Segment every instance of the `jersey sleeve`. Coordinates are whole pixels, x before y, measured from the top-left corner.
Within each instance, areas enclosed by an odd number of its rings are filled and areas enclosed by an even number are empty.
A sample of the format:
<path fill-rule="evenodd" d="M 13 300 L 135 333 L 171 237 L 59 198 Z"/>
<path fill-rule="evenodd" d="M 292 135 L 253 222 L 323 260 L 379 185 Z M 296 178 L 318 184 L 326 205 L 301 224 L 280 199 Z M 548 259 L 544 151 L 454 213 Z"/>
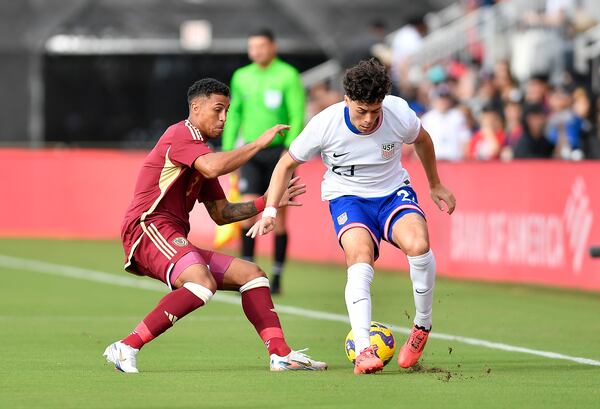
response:
<path fill-rule="evenodd" d="M 395 97 L 389 97 L 391 104 L 391 108 L 397 121 L 395 125 L 397 131 L 401 137 L 402 143 L 410 144 L 415 141 L 419 133 L 421 126 L 421 122 L 415 112 L 411 109 L 406 101 L 401 98 Z"/>
<path fill-rule="evenodd" d="M 169 159 L 174 163 L 192 168 L 195 160 L 199 157 L 212 152 L 212 149 L 201 140 L 194 138 L 188 129 L 183 125 L 184 129 L 180 128 L 176 132 L 172 140 L 169 152 Z"/>
<path fill-rule="evenodd" d="M 213 179 L 206 179 L 202 187 L 199 191 L 198 196 L 198 202 L 221 200 L 227 198 L 219 182 L 218 177 Z"/>
<path fill-rule="evenodd" d="M 309 122 L 304 129 L 290 145 L 289 150 L 290 155 L 298 162 L 305 162 L 320 152 L 321 148 L 321 142 L 323 131 L 319 125 L 319 114 L 309 121 Z"/>

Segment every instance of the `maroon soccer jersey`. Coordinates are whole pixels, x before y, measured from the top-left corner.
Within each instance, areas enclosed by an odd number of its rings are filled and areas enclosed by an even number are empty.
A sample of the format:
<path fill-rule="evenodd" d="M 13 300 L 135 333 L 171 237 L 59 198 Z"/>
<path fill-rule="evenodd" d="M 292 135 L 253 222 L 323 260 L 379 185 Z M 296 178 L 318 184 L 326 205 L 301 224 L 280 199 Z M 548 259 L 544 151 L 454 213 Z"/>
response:
<path fill-rule="evenodd" d="M 207 179 L 192 167 L 194 162 L 198 157 L 211 152 L 199 130 L 186 120 L 169 127 L 146 158 L 137 179 L 133 200 L 129 206 L 122 224 L 121 236 L 126 257 L 126 268 L 130 266 L 133 253 L 143 234 L 147 234 L 151 225 L 170 225 L 187 236 L 190 230 L 189 215 L 196 201 L 202 202 L 223 199 L 225 195 L 217 179 Z"/>

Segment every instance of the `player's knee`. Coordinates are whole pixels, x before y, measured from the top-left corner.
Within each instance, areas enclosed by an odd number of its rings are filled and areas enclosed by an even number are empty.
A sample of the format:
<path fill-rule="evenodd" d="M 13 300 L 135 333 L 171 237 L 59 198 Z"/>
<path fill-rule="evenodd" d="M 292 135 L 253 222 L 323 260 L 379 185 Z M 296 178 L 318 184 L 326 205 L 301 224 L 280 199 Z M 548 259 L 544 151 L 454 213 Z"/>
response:
<path fill-rule="evenodd" d="M 416 236 L 407 242 L 403 247 L 405 251 L 407 256 L 413 257 L 422 255 L 428 252 L 430 248 L 429 245 L 429 241 L 424 237 Z"/>
<path fill-rule="evenodd" d="M 374 258 L 373 249 L 368 246 L 359 246 L 349 253 L 346 253 L 346 257 L 347 265 L 350 266 L 358 263 L 362 263 L 373 264 Z"/>
<path fill-rule="evenodd" d="M 217 289 L 210 289 L 203 285 L 197 283 L 191 282 L 187 282 L 183 284 L 183 288 L 187 289 L 206 304 L 211 300 L 216 290 Z"/>
<path fill-rule="evenodd" d="M 185 281 L 183 284 L 183 286 L 188 283 L 196 284 L 201 286 L 212 292 L 214 294 L 217 289 L 217 284 L 215 278 L 210 274 L 204 274 L 204 272 L 199 272 L 196 274 L 190 274 L 185 277 Z"/>
<path fill-rule="evenodd" d="M 206 277 L 204 277 L 196 283 L 204 287 L 208 290 L 212 292 L 213 294 L 215 293 L 217 289 L 217 285 L 216 281 L 212 275 Z"/>
<path fill-rule="evenodd" d="M 248 273 L 243 280 L 244 282 L 239 284 L 241 284 L 239 289 L 240 293 L 256 288 L 263 287 L 269 288 L 269 281 L 266 275 L 257 265 L 253 264 L 253 268 L 249 269 Z"/>
<path fill-rule="evenodd" d="M 236 281 L 239 286 L 241 287 L 254 280 L 261 278 L 263 278 L 268 281 L 266 273 L 257 265 L 254 263 L 248 263 L 249 265 L 243 272 Z M 263 280 L 258 280 L 261 281 Z"/>

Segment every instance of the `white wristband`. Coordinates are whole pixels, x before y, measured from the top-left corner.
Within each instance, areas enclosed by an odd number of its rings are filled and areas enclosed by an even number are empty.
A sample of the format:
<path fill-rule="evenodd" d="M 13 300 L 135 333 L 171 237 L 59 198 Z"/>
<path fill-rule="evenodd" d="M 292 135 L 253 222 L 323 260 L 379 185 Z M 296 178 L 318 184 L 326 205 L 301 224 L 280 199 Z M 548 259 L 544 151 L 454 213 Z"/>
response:
<path fill-rule="evenodd" d="M 263 211 L 262 214 L 262 218 L 269 217 L 275 218 L 277 214 L 277 210 L 275 207 L 271 206 L 267 206 Z"/>

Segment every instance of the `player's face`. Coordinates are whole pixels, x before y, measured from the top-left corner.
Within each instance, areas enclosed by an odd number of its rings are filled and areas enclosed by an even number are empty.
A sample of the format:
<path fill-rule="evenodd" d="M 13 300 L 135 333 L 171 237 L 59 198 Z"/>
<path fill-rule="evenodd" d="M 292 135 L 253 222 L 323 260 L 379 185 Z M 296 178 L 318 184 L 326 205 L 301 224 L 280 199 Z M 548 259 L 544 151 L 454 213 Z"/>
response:
<path fill-rule="evenodd" d="M 212 94 L 207 97 L 199 97 L 193 100 L 191 104 L 190 110 L 195 124 L 198 128 L 203 136 L 210 138 L 215 138 L 220 137 L 223 131 L 230 102 L 228 97 L 218 94 Z"/>
<path fill-rule="evenodd" d="M 276 44 L 267 37 L 263 36 L 251 36 L 248 41 L 248 55 L 250 60 L 257 64 L 263 66 L 267 66 L 272 61 L 276 54 Z"/>
<path fill-rule="evenodd" d="M 350 122 L 362 133 L 368 133 L 376 127 L 382 111 L 382 102 L 372 103 L 366 103 L 358 101 L 354 101 L 346 96 L 344 98 L 345 102 L 349 109 Z"/>

